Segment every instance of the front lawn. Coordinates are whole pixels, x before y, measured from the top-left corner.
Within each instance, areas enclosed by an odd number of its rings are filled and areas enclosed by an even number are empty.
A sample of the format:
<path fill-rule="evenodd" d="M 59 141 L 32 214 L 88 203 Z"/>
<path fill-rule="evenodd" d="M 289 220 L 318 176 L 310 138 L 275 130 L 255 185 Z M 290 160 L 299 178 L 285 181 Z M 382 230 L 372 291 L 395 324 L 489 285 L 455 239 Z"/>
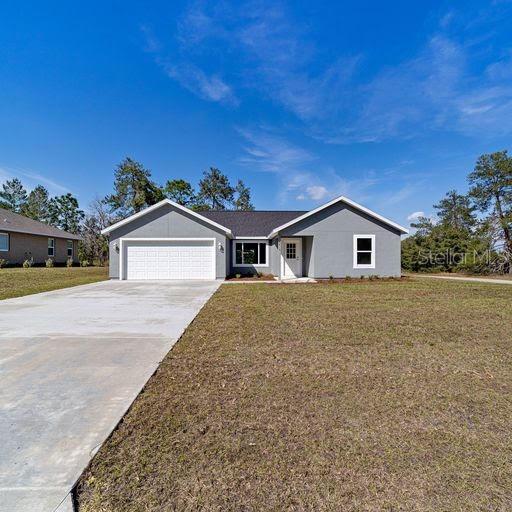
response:
<path fill-rule="evenodd" d="M 414 280 L 359 282 L 340 284 L 222 286 L 167 356 L 114 433 L 102 447 L 79 483 L 77 495 L 80 512 L 177 511 L 205 510 L 210 511 L 386 511 L 509 510 L 512 506 L 512 327 L 512 290 L 505 286 L 460 282 Z"/>
<path fill-rule="evenodd" d="M 22 268 L 6 268 L 0 269 L 0 300 L 53 290 L 63 288 L 95 282 L 108 279 L 108 269 L 103 267 L 73 267 L 69 268 L 63 267 L 45 268 L 33 267 L 28 269 Z"/>

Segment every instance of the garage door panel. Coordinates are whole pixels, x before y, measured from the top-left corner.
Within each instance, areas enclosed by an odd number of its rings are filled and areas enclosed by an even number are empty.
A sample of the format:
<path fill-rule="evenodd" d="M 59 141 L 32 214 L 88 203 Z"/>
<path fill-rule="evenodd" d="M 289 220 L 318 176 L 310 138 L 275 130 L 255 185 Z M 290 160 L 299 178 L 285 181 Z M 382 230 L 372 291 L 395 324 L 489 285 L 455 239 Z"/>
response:
<path fill-rule="evenodd" d="M 136 279 L 140 280 L 149 279 L 153 280 L 170 279 L 215 279 L 215 254 L 213 241 L 182 241 L 144 242 L 127 242 L 125 256 L 126 268 L 125 275 L 127 279 Z"/>

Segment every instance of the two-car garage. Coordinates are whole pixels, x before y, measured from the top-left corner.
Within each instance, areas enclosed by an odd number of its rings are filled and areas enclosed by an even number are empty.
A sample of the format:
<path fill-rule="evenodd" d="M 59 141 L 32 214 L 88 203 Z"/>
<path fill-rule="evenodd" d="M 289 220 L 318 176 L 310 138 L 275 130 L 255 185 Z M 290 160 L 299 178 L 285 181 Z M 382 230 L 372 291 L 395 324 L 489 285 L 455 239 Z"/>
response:
<path fill-rule="evenodd" d="M 120 238 L 120 269 L 121 279 L 136 280 L 200 280 L 215 279 L 215 238 L 201 239 L 126 239 Z"/>

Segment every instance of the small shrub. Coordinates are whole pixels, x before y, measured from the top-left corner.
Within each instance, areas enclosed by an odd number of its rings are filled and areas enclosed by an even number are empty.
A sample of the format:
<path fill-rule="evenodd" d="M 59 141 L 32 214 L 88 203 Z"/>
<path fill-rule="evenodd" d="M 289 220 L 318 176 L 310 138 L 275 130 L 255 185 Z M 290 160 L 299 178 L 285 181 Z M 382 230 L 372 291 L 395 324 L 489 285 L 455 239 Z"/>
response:
<path fill-rule="evenodd" d="M 0 269 L 8 264 L 8 261 L 6 259 L 0 258 Z"/>
<path fill-rule="evenodd" d="M 238 273 L 234 275 L 236 276 L 235 277 L 238 279 L 239 279 L 243 276 L 239 273 Z"/>
<path fill-rule="evenodd" d="M 344 279 L 346 280 L 344 281 L 350 281 L 351 277 L 352 276 L 346 275 Z"/>
<path fill-rule="evenodd" d="M 54 267 L 54 262 L 52 258 L 49 258 L 45 260 L 45 265 L 47 268 L 51 268 Z"/>
<path fill-rule="evenodd" d="M 25 259 L 22 265 L 24 269 L 25 268 L 30 268 L 32 267 L 34 262 L 32 257 L 29 259 Z"/>
<path fill-rule="evenodd" d="M 88 267 L 89 265 L 89 261 L 86 259 L 84 259 L 80 261 L 80 266 L 83 267 Z M 71 263 L 70 267 L 72 265 L 72 261 Z"/>
<path fill-rule="evenodd" d="M 72 258 L 67 258 L 66 263 L 66 267 L 70 268 L 71 267 L 73 266 L 73 262 Z"/>
<path fill-rule="evenodd" d="M 334 277 L 333 275 L 329 275 L 329 282 L 332 282 L 330 283 L 334 282 Z"/>
<path fill-rule="evenodd" d="M 365 278 L 364 274 L 363 276 L 362 274 L 360 277 L 361 280 L 364 280 Z"/>
<path fill-rule="evenodd" d="M 261 272 L 257 272 L 257 274 L 256 274 L 258 278 L 262 278 L 264 274 Z"/>

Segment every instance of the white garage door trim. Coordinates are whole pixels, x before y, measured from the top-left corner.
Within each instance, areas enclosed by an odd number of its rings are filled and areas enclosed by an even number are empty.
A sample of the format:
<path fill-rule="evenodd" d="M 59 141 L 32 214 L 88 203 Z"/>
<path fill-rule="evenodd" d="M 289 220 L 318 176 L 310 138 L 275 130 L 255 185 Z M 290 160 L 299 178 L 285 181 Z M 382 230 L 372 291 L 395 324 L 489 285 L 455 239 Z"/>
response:
<path fill-rule="evenodd" d="M 211 260 L 211 280 L 216 278 L 216 238 L 119 238 L 119 252 L 120 256 L 119 261 L 119 280 L 127 280 L 125 269 L 126 265 L 124 260 L 127 256 L 127 251 L 125 254 L 125 244 L 132 242 L 181 242 L 185 241 L 196 242 L 211 242 L 211 251 L 212 255 Z"/>

